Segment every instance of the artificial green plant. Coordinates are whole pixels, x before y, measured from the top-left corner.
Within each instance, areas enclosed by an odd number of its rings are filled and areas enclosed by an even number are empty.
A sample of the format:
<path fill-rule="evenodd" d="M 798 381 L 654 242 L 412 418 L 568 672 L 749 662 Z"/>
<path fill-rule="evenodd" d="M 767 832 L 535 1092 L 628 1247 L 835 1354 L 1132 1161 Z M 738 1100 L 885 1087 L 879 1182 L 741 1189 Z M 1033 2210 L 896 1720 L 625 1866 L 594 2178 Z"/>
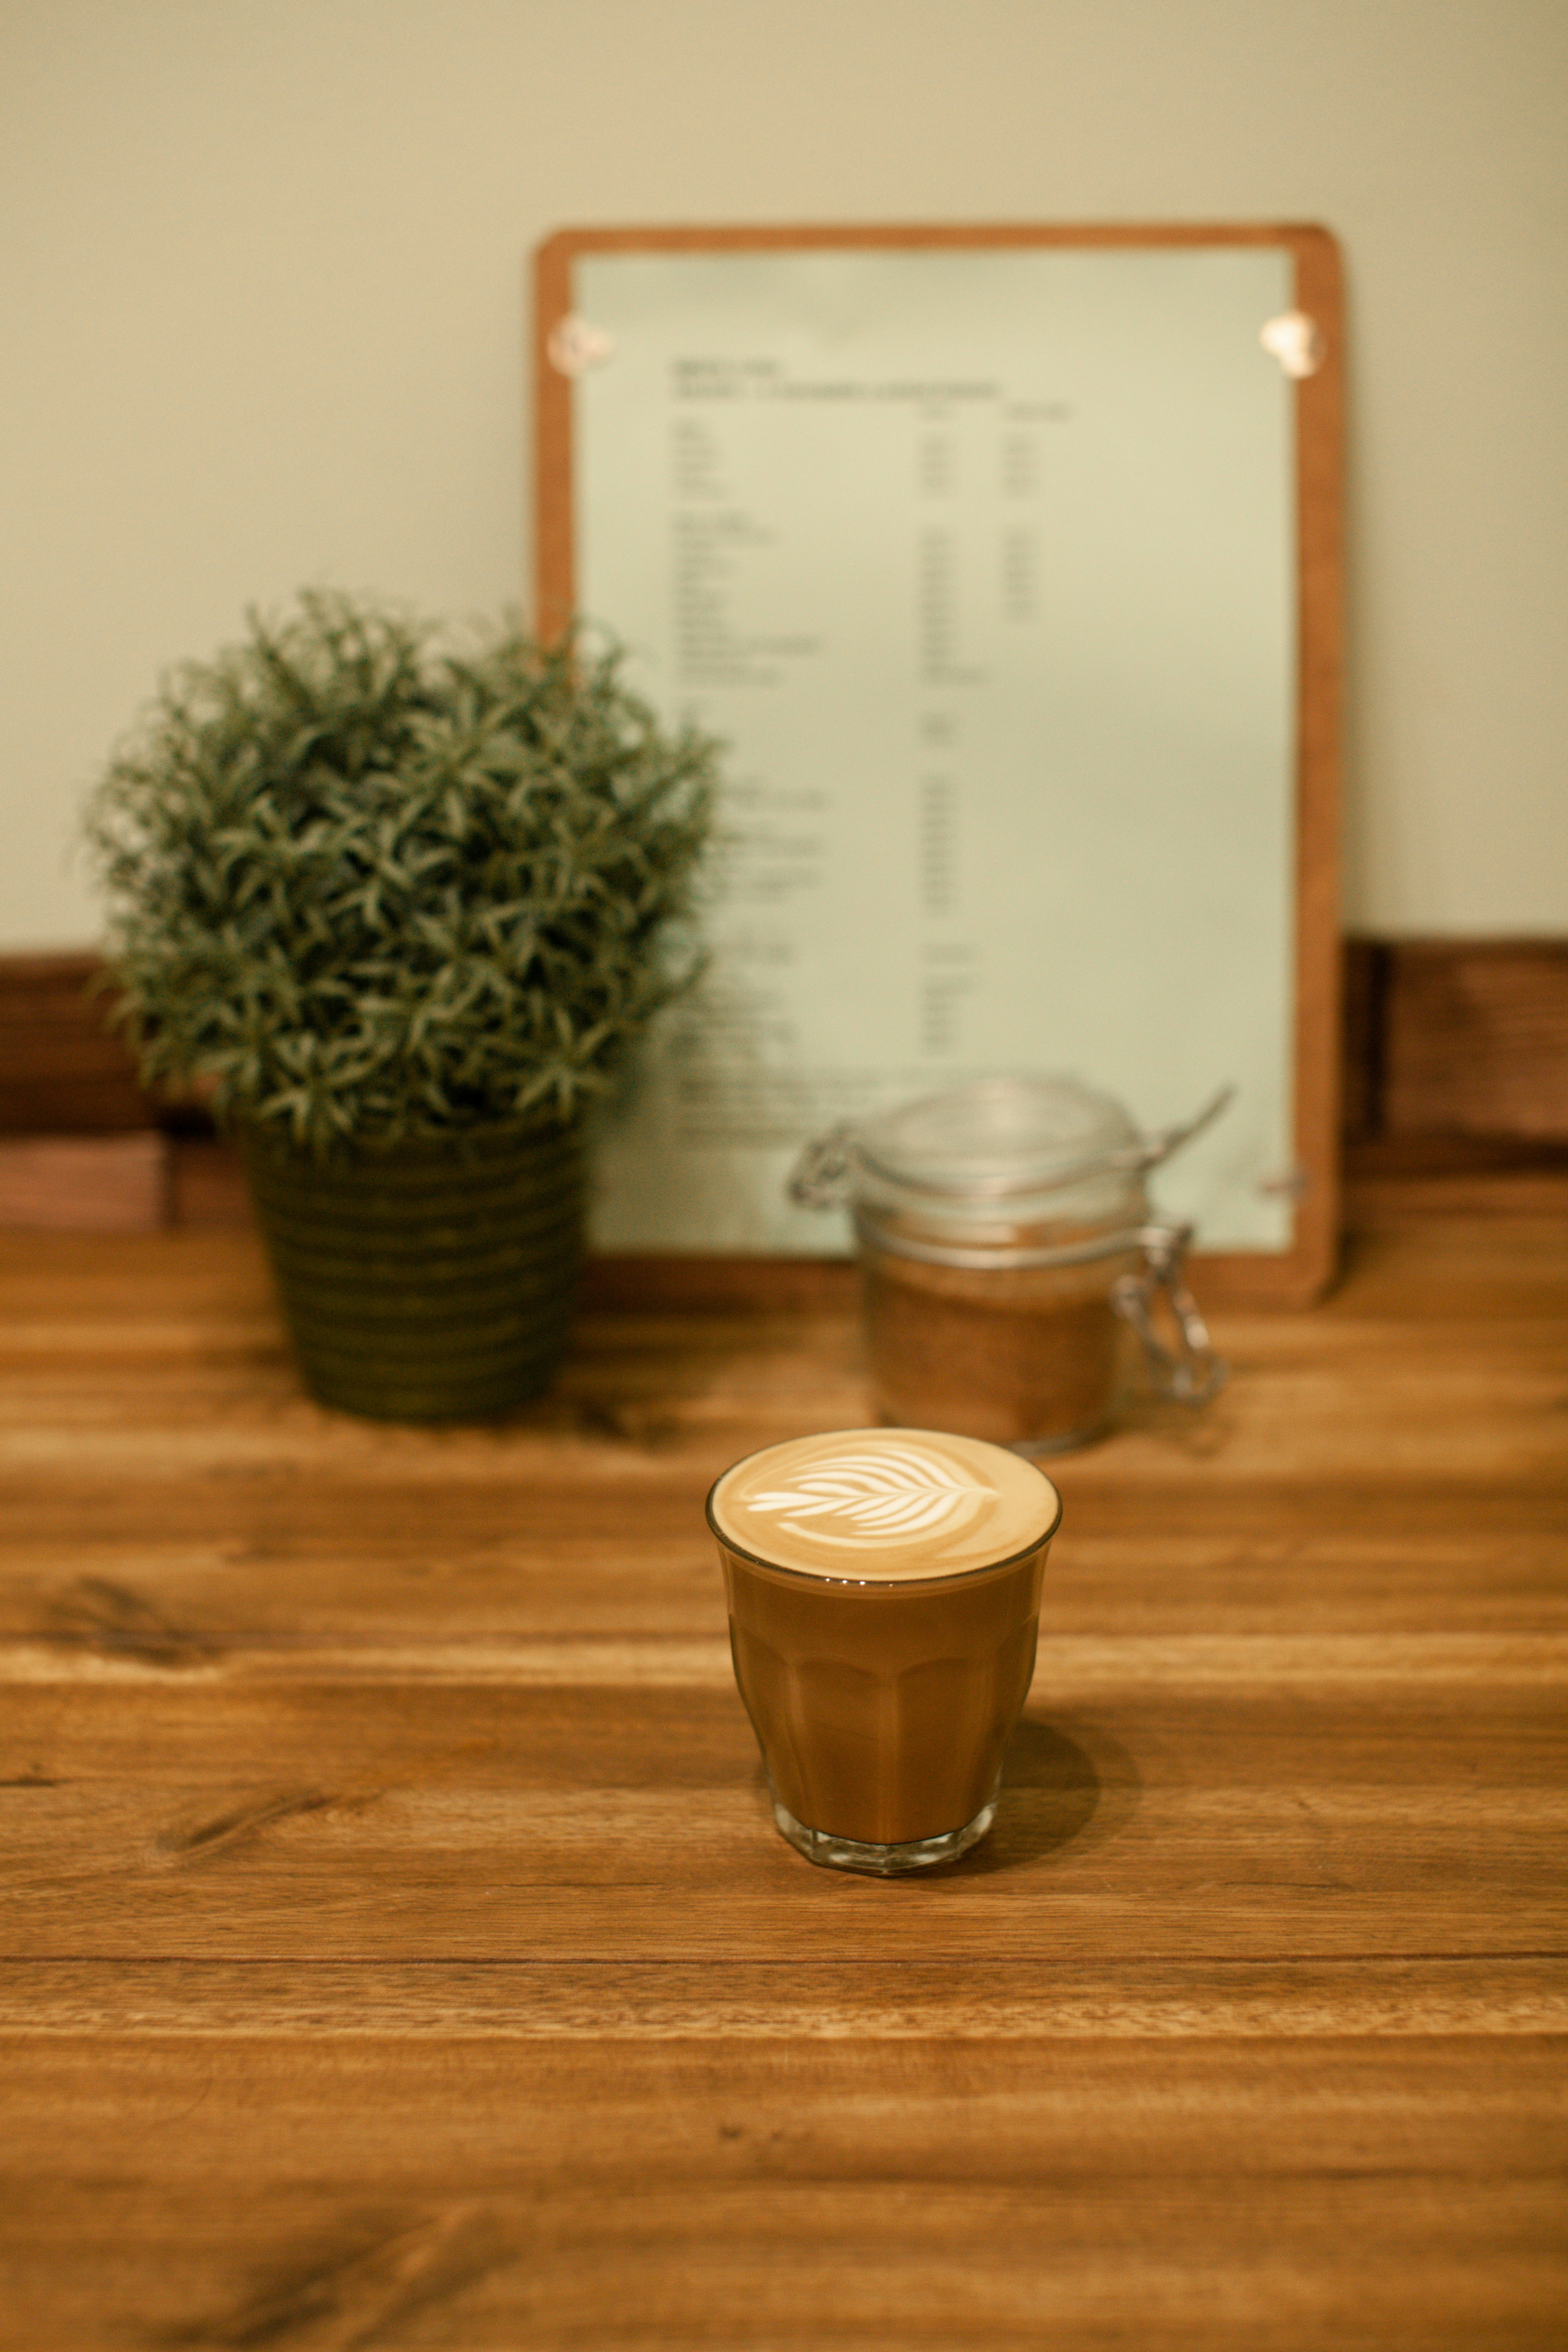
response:
<path fill-rule="evenodd" d="M 307 592 L 293 615 L 271 624 L 252 614 L 247 641 L 174 673 L 110 767 L 89 808 L 88 836 L 109 901 L 109 960 L 146 1080 L 203 1087 L 217 1118 L 310 1153 L 573 1116 L 612 1082 L 617 1063 L 657 1011 L 695 978 L 694 889 L 711 814 L 716 745 L 691 730 L 669 733 L 620 680 L 617 659 L 569 641 L 547 649 L 510 628 L 462 653 L 445 645 L 432 627 L 341 593 Z"/>

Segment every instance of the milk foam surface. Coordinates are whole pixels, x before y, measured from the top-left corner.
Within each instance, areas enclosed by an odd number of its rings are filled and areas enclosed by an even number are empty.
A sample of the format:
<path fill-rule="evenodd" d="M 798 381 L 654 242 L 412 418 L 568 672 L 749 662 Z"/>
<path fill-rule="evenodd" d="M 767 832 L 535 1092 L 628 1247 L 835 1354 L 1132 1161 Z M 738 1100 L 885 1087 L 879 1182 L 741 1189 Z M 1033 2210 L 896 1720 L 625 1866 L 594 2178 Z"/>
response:
<path fill-rule="evenodd" d="M 921 1430 L 879 1428 L 823 1433 L 786 1442 L 743 1459 L 724 1475 L 712 1492 L 711 1512 L 719 1531 L 744 1551 L 787 1569 L 852 1580 L 901 1580 L 958 1574 L 1016 1556 L 1044 1538 L 1058 1520 L 1059 1499 L 1051 1481 L 1024 1458 L 981 1440 Z"/>

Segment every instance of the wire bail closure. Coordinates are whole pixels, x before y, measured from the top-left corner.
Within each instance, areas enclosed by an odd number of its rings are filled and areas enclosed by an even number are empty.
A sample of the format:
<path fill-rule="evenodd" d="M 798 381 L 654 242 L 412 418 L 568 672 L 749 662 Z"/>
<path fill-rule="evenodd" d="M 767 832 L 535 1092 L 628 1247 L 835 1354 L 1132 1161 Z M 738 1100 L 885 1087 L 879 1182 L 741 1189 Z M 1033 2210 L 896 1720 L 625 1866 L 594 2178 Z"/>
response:
<path fill-rule="evenodd" d="M 1228 1366 L 1214 1351 L 1205 1319 L 1184 1279 L 1184 1260 L 1194 1230 L 1191 1224 L 1146 1227 L 1139 1237 L 1145 1261 L 1142 1274 L 1125 1273 L 1113 1280 L 1110 1294 L 1111 1308 L 1139 1334 L 1156 1390 L 1162 1395 L 1195 1406 L 1210 1402 L 1228 1379 Z M 1164 1290 L 1178 1337 L 1175 1349 L 1166 1346 L 1155 1330 L 1152 1313 L 1157 1293 Z"/>

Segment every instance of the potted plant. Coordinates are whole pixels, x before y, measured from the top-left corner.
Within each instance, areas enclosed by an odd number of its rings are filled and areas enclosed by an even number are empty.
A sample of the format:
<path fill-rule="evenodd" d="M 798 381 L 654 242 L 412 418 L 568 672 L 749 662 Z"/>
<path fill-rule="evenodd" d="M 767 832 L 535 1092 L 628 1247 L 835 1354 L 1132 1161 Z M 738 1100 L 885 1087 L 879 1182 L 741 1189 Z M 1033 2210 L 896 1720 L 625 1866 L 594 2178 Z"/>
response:
<path fill-rule="evenodd" d="M 715 745 L 690 730 L 670 735 L 620 682 L 616 656 L 537 644 L 514 628 L 459 652 L 426 625 L 338 593 L 310 592 L 278 624 L 251 615 L 247 640 L 173 674 L 109 769 L 89 806 L 87 832 L 109 903 L 109 962 L 146 1079 L 202 1087 L 218 1121 L 237 1130 L 305 1381 L 322 1402 L 374 1417 L 426 1421 L 495 1413 L 547 1386 L 564 1340 L 582 1244 L 583 1113 L 657 1011 L 694 980 L 693 887 L 710 819 Z"/>

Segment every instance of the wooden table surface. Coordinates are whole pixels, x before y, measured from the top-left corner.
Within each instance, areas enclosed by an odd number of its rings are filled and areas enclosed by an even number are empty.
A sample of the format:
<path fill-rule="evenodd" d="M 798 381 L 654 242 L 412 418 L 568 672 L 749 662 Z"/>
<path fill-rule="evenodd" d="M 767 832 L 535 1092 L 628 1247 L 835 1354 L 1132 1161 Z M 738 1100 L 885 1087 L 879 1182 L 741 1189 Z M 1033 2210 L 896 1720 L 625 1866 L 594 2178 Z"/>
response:
<path fill-rule="evenodd" d="M 375 1428 L 319 1412 L 296 1391 L 253 1238 L 242 1232 L 1 1238 L 0 1467 L 5 1494 L 0 1837 L 5 1843 L 3 2338 L 22 2347 L 1560 2347 L 1568 2341 L 1565 1583 L 1568 1519 L 1568 1222 L 1559 1213 L 1427 1213 L 1398 1195 L 1362 1210 L 1343 1288 L 1316 1313 L 1221 1318 L 1233 1386 L 1201 1421 L 1161 1410 L 1059 1467 L 1067 1517 L 1048 1573 L 1039 1667 L 993 1836 L 946 1874 L 889 1884 L 814 1870 L 775 1835 L 727 1656 L 721 1588 L 700 1515 L 710 1477 L 758 1443 L 864 1419 L 853 1322 L 837 1315 L 585 1317 L 558 1396 L 504 1426 L 439 1433 Z"/>

